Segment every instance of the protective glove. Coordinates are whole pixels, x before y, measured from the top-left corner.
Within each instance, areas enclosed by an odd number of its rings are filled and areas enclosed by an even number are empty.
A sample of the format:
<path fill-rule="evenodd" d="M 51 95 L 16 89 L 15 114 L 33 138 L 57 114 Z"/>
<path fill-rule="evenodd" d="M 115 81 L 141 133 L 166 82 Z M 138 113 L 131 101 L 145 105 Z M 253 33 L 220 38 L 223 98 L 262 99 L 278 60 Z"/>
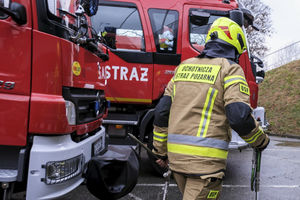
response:
<path fill-rule="evenodd" d="M 264 134 L 265 137 L 261 144 L 255 147 L 256 148 L 260 151 L 264 151 L 262 150 L 266 149 L 270 142 L 270 139 L 267 134 Z"/>
<path fill-rule="evenodd" d="M 167 168 L 169 163 L 168 159 L 165 160 L 159 159 L 157 160 L 156 161 L 156 162 L 159 166 L 163 168 Z"/>

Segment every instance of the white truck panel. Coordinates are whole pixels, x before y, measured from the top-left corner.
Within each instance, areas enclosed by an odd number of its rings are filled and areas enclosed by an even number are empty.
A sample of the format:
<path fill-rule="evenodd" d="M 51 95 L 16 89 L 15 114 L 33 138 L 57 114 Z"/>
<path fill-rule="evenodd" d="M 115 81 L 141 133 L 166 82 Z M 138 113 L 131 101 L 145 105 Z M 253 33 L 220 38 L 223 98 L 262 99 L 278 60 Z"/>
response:
<path fill-rule="evenodd" d="M 46 169 L 41 166 L 46 164 L 47 162 L 52 161 L 56 161 L 67 160 L 82 154 L 84 155 L 85 163 L 86 163 L 91 159 L 92 151 L 92 144 L 97 140 L 102 137 L 103 148 L 105 145 L 105 130 L 103 126 L 102 129 L 94 135 L 78 143 L 73 142 L 70 135 L 54 136 L 34 136 L 32 149 L 31 150 L 30 155 L 27 186 L 26 197 L 27 200 L 53 199 L 64 195 L 73 190 L 83 182 L 84 180 L 81 175 L 81 174 L 66 181 L 58 184 L 48 185 L 41 180 L 45 178 Z"/>

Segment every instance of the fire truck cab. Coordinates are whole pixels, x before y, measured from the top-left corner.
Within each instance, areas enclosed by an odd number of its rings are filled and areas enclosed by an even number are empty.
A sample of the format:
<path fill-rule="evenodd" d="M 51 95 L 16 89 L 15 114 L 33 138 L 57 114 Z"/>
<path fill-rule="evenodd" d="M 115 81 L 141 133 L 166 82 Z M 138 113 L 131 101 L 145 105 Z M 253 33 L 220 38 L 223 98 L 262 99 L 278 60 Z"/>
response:
<path fill-rule="evenodd" d="M 167 84 L 174 74 L 174 70 L 179 63 L 188 58 L 196 56 L 203 50 L 207 33 L 214 20 L 220 17 L 228 17 L 239 23 L 243 27 L 253 24 L 253 17 L 250 11 L 241 7 L 236 0 L 168 0 L 164 1 L 152 0 L 100 0 L 97 14 L 92 17 L 92 23 L 95 29 L 103 38 L 110 52 L 110 60 L 101 64 L 101 75 L 107 78 L 108 86 L 106 91 L 107 99 L 111 101 L 111 105 L 108 116 L 104 121 L 111 143 L 118 144 L 134 144 L 126 133 L 131 133 L 152 147 L 152 127 L 154 108 L 163 94 Z M 250 99 L 252 108 L 257 109 L 258 86 L 256 82 L 256 68 L 255 63 L 251 63 L 250 51 L 246 51 L 239 57 L 239 63 L 243 69 L 250 89 Z M 240 148 L 248 146 L 234 131 L 230 148 Z"/>

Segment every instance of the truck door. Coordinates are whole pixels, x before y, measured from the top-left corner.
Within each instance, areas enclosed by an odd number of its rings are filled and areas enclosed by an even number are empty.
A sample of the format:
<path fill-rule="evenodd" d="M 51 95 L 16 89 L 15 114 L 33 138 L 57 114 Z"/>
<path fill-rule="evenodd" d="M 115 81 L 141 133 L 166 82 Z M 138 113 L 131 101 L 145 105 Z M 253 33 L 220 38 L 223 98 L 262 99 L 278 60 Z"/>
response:
<path fill-rule="evenodd" d="M 148 8 L 148 13 L 150 20 L 152 30 L 151 34 L 155 44 L 153 50 L 154 75 L 153 96 L 153 100 L 158 99 L 162 95 L 167 84 L 174 74 L 175 67 L 181 62 L 181 50 L 180 46 L 181 42 L 181 32 L 177 31 L 182 27 L 179 27 L 179 10 Z"/>
<path fill-rule="evenodd" d="M 101 67 L 107 79 L 107 88 L 105 92 L 108 100 L 119 103 L 152 103 L 153 69 L 153 61 L 149 38 L 148 35 L 148 30 L 145 24 L 145 18 L 143 13 L 141 12 L 142 8 L 139 2 L 132 3 L 128 1 L 124 2 L 108 1 L 100 1 L 100 3 L 97 14 L 92 19 L 92 24 L 96 32 L 102 36 L 109 49 L 109 61 L 101 63 Z"/>
<path fill-rule="evenodd" d="M 28 121 L 28 115 L 30 92 L 31 68 L 31 50 L 32 26 L 30 18 L 31 10 L 30 1 L 20 0 L 19 4 L 25 8 L 27 18 L 25 24 L 21 25 L 15 22 L 12 18 L 0 11 L 0 55 L 1 60 L 0 69 L 0 125 L 0 138 L 1 136 L 0 145 L 15 145 L 22 146 L 26 144 Z M 8 8 L 11 2 L 8 0 L 0 0 L 0 6 Z"/>

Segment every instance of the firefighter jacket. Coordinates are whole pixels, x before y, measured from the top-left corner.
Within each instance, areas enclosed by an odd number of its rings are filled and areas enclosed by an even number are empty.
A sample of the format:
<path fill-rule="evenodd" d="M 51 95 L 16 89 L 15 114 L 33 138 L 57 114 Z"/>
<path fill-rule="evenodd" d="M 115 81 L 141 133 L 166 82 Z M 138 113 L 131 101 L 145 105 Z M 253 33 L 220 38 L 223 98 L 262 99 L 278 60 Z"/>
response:
<path fill-rule="evenodd" d="M 259 125 L 252 115 L 252 110 L 249 105 L 249 99 L 250 91 L 242 69 L 239 65 L 225 58 L 191 58 L 181 63 L 175 70 L 175 74 L 168 84 L 163 97 L 156 108 L 155 114 L 153 138 L 154 152 L 158 155 L 163 156 L 168 155 L 170 169 L 179 173 L 205 178 L 212 177 L 223 178 L 226 165 L 226 161 L 228 153 L 228 146 L 231 139 L 231 131 L 230 127 L 236 131 L 241 137 L 253 147 L 264 145 L 266 137 Z"/>

